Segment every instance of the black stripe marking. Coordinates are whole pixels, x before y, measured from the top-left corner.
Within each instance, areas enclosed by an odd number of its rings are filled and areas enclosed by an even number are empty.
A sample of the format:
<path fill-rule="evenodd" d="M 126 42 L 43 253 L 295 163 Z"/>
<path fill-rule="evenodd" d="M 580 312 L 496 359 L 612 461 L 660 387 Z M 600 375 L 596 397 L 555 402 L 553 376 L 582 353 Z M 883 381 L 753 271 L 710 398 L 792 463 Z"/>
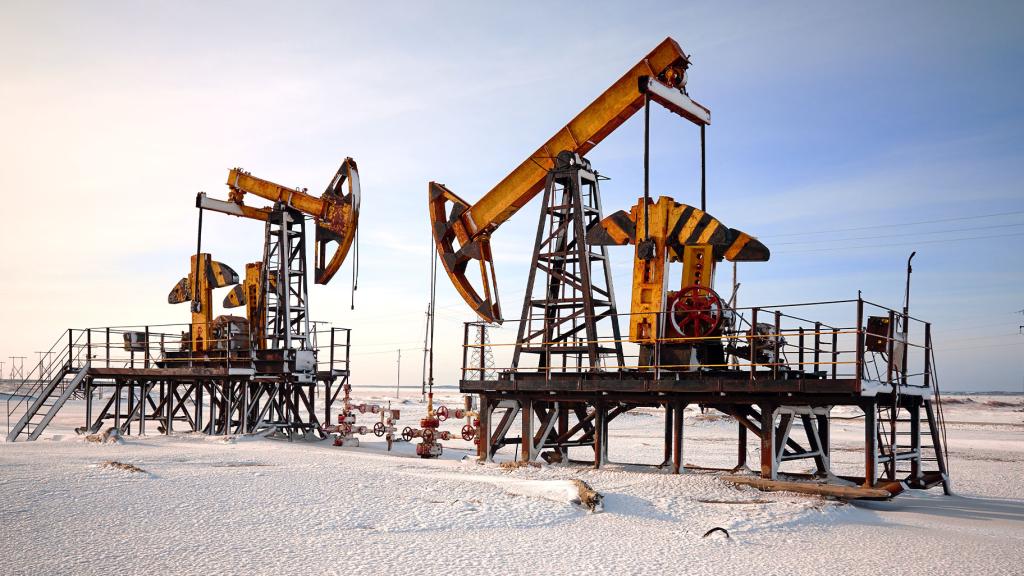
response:
<path fill-rule="evenodd" d="M 678 237 L 686 223 L 688 222 L 694 210 L 693 206 L 686 206 L 680 217 L 677 219 L 676 223 L 668 237 L 666 242 L 668 246 L 681 256 L 683 250 L 683 246 Z"/>
<path fill-rule="evenodd" d="M 627 213 L 623 211 L 618 211 L 610 216 L 610 220 L 616 225 L 625 233 L 629 240 L 629 243 L 636 243 L 636 227 L 635 225 Z"/>
<path fill-rule="evenodd" d="M 714 218 L 705 212 L 686 241 L 686 244 L 696 243 L 705 229 Z"/>

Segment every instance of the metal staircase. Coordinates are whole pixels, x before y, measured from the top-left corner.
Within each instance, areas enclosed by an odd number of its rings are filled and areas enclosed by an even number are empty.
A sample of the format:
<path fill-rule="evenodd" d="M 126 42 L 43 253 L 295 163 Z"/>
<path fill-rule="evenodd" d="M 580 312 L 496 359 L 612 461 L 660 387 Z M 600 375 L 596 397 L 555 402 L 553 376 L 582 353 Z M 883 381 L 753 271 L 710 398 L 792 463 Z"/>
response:
<path fill-rule="evenodd" d="M 911 487 L 925 489 L 941 485 L 947 495 L 951 490 L 945 452 L 943 445 L 944 425 L 933 406 L 939 399 L 934 400 L 919 396 L 908 396 L 896 394 L 877 403 L 876 412 L 877 463 L 881 468 L 883 477 L 891 481 L 906 481 Z M 925 470 L 925 465 L 935 469 Z"/>
<path fill-rule="evenodd" d="M 74 339 L 73 331 L 68 330 L 51 348 L 45 357 L 54 357 L 53 362 L 40 362 L 18 385 L 8 396 L 6 403 L 7 431 L 6 441 L 13 442 L 21 439 L 36 440 L 69 398 L 79 393 L 87 376 L 89 365 L 88 358 L 83 358 L 81 343 Z M 78 339 L 82 339 L 82 333 L 78 332 Z"/>

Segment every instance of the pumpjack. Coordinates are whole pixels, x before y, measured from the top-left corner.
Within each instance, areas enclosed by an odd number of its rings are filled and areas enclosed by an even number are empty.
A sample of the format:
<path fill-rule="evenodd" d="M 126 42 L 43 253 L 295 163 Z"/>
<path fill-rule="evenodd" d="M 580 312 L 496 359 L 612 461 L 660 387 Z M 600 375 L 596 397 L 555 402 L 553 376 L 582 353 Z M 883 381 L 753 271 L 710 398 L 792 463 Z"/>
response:
<path fill-rule="evenodd" d="M 667 38 L 473 205 L 464 200 L 441 183 L 431 182 L 429 186 L 429 211 L 433 236 L 442 263 L 457 291 L 483 321 L 499 323 L 503 320 L 489 239 L 496 229 L 545 188 L 548 175 L 561 152 L 583 156 L 652 100 L 698 126 L 710 125 L 710 111 L 689 97 L 685 90 L 689 58 L 672 38 Z M 480 273 L 480 290 L 467 277 L 469 266 L 475 261 Z"/>
<path fill-rule="evenodd" d="M 713 287 L 718 262 L 766 262 L 771 250 L 752 235 L 726 225 L 705 211 L 704 134 L 711 121 L 709 109 L 692 99 L 686 89 L 690 57 L 668 37 L 475 203 L 469 203 L 440 182 L 429 182 L 428 204 L 431 228 L 439 259 L 458 293 L 483 322 L 467 323 L 464 358 L 460 392 L 479 395 L 478 458 L 490 461 L 503 446 L 516 445 L 521 461 L 570 462 L 570 449 L 592 448 L 595 468 L 608 463 L 609 421 L 638 407 L 665 408 L 665 448 L 662 466 L 681 473 L 684 411 L 689 404 L 714 409 L 737 419 L 737 471 L 747 471 L 747 433 L 760 439 L 760 475 L 729 476 L 730 482 L 853 498 L 888 498 L 907 488 L 950 487 L 937 382 L 934 378 L 930 324 L 891 309 L 881 309 L 889 318 L 865 317 L 872 304 L 862 299 L 739 309 L 735 294 L 724 300 Z M 543 191 L 541 213 L 511 365 L 492 371 L 467 359 L 488 357 L 492 345 L 486 333 L 488 325 L 503 323 L 490 240 L 501 224 Z M 649 109 L 652 101 L 699 127 L 701 139 L 701 202 L 698 208 L 664 196 L 652 199 L 648 184 Z M 604 216 L 599 190 L 600 176 L 584 155 L 642 108 L 645 120 L 644 195 L 632 208 Z M 842 405 L 860 408 L 865 415 L 864 475 L 839 474 L 832 469 L 829 435 L 831 409 Z M 628 338 L 620 336 L 608 246 L 634 245 Z M 798 316 L 798 306 L 847 305 L 857 313 L 852 329 Z M 814 473 L 802 476 L 782 471 L 783 462 L 813 461 Z M 678 290 L 669 287 L 671 264 L 683 265 Z M 923 338 L 911 345 L 907 326 L 923 327 Z M 918 351 L 917 366 L 909 366 L 908 350 Z M 935 470 L 924 469 L 929 460 L 938 464 Z"/>
<path fill-rule="evenodd" d="M 245 275 L 241 282 L 237 274 L 226 265 L 211 260 L 208 254 L 194 255 L 191 275 L 180 281 L 169 297 L 170 303 L 191 302 L 193 317 L 190 339 L 193 353 L 208 350 L 208 343 L 230 341 L 229 334 L 242 334 L 253 350 L 272 348 L 297 348 L 299 356 L 305 356 L 309 347 L 304 220 L 311 217 L 316 225 L 315 252 L 315 281 L 319 284 L 329 283 L 345 260 L 356 236 L 360 204 L 360 184 L 355 160 L 346 157 L 320 197 L 312 196 L 304 189 L 286 187 L 254 176 L 238 167 L 229 172 L 227 183 L 230 190 L 228 201 L 211 198 L 201 191 L 196 198 L 197 208 L 265 222 L 263 260 L 246 264 Z M 225 308 L 245 307 L 246 317 L 226 316 L 212 317 L 212 289 L 234 285 L 222 302 Z M 246 193 L 274 202 L 271 207 L 255 207 L 245 203 Z M 333 244 L 335 249 L 329 259 L 327 254 Z"/>
<path fill-rule="evenodd" d="M 85 423 L 78 431 L 91 434 L 111 424 L 123 433 L 146 433 L 147 422 L 157 424 L 162 434 L 184 429 L 211 434 L 275 433 L 294 438 L 323 438 L 330 430 L 332 407 L 343 390 L 348 410 L 350 330 L 315 324 L 308 315 L 305 221 L 310 218 L 316 225 L 315 282 L 330 283 L 354 244 L 359 217 L 360 191 L 356 162 L 347 157 L 319 198 L 302 189 L 280 186 L 237 168 L 228 172 L 229 201 L 221 201 L 198 194 L 199 234 L 189 274 L 175 285 L 168 297 L 169 304 L 190 303 L 191 320 L 176 346 L 174 334 L 162 332 L 157 326 L 69 329 L 50 352 L 60 359 L 51 375 L 41 367 L 18 385 L 18 397 L 34 399 L 8 406 L 8 440 L 37 438 L 68 399 L 76 393 L 85 399 Z M 244 280 L 231 268 L 202 250 L 203 214 L 207 209 L 265 223 L 263 258 L 246 266 Z M 214 316 L 214 291 L 234 285 L 223 302 L 226 308 L 245 306 L 245 317 L 227 314 Z M 255 207 L 245 202 L 252 195 L 272 201 L 271 206 Z M 123 338 L 123 349 L 112 342 Z M 109 399 L 94 406 L 104 395 Z"/>

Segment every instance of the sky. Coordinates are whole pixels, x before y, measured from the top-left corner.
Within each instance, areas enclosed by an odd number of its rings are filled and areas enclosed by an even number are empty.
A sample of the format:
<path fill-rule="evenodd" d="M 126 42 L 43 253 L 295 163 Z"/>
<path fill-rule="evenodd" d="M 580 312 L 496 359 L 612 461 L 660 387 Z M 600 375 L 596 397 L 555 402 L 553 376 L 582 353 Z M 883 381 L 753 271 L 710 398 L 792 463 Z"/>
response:
<path fill-rule="evenodd" d="M 915 250 L 911 315 L 931 322 L 944 390 L 1024 390 L 1024 144 L 1023 9 L 1019 3 L 746 2 L 490 3 L 26 2 L 3 0 L 0 4 L 0 193 L 3 199 L 0 361 L 27 355 L 30 363 L 68 328 L 188 322 L 187 305 L 166 305 L 166 294 L 186 272 L 196 235 L 195 192 L 226 198 L 226 172 L 235 165 L 279 183 L 321 191 L 346 155 L 357 159 L 362 185 L 359 287 L 350 310 L 350 261 L 330 285 L 310 289 L 312 317 L 353 329 L 353 385 L 396 384 L 400 349 L 402 386 L 420 386 L 431 252 L 427 214 L 427 182 L 438 180 L 470 202 L 478 198 L 668 35 L 692 56 L 688 93 L 713 111 L 707 134 L 708 211 L 728 225 L 757 236 L 772 249 L 772 261 L 739 266 L 741 306 L 864 298 L 897 309 L 903 305 L 906 259 Z M 699 204 L 699 151 L 697 128 L 655 107 L 651 127 L 651 191 L 686 203 Z M 587 156 L 601 175 L 605 212 L 627 208 L 642 194 L 642 118 L 637 114 Z M 495 267 L 507 317 L 520 310 L 539 207 L 535 199 L 494 233 Z M 463 324 L 474 316 L 442 274 L 437 294 L 436 383 L 457 383 Z M 262 225 L 212 214 L 204 223 L 204 249 L 239 272 L 262 254 Z M 627 309 L 632 252 L 621 247 L 611 251 L 620 309 Z M 720 271 L 718 288 L 728 293 L 729 273 Z M 507 342 L 508 328 L 493 336 Z"/>

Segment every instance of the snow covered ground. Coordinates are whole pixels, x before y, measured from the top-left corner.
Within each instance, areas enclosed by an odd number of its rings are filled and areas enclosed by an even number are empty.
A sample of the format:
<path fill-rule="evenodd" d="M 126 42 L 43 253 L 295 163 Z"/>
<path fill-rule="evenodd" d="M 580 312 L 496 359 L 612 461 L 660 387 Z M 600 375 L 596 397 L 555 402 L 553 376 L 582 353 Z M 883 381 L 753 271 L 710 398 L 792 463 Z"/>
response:
<path fill-rule="evenodd" d="M 970 401 L 946 405 L 955 496 L 943 496 L 940 489 L 907 492 L 890 502 L 850 504 L 788 493 L 766 493 L 725 484 L 712 474 L 692 472 L 677 476 L 645 467 L 613 465 L 599 471 L 576 465 L 512 469 L 476 464 L 463 440 L 447 442 L 442 460 L 426 461 L 415 458 L 412 445 L 400 442 L 390 454 L 372 435 L 358 448 L 335 448 L 328 442 L 309 443 L 242 437 L 228 439 L 195 435 L 128 437 L 122 445 L 88 443 L 70 431 L 81 422 L 81 404 L 66 407 L 41 442 L 0 443 L 0 574 L 256 573 L 467 574 L 684 573 L 776 574 L 872 573 L 903 574 L 1022 574 L 1024 565 L 1024 398 L 971 396 Z M 611 460 L 655 463 L 661 460 L 662 415 L 653 409 L 623 416 L 611 423 Z M 735 462 L 735 423 L 693 411 L 686 420 L 686 463 L 728 467 Z M 840 469 L 860 470 L 858 421 L 834 424 L 833 453 Z M 582 479 L 604 495 L 604 512 L 592 514 L 570 503 L 572 479 Z M 425 409 L 415 398 L 404 405 L 402 426 L 414 423 Z M 135 465 L 145 472 L 131 472 L 102 464 L 110 460 Z M 713 527 L 725 527 L 732 536 L 702 536 Z M 759 454 L 751 441 L 749 458 L 756 463 Z"/>

